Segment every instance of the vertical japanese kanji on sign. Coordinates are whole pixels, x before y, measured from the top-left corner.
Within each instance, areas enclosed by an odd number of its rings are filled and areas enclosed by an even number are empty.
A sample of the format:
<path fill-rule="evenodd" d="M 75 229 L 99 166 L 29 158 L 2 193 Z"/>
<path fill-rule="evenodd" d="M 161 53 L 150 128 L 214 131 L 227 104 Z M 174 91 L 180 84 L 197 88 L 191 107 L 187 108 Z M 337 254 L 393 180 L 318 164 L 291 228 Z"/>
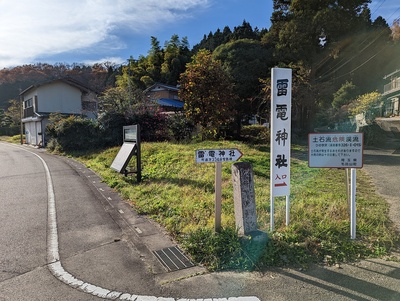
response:
<path fill-rule="evenodd" d="M 271 130 L 270 134 L 271 138 L 270 179 L 271 184 L 270 188 L 271 204 L 271 232 L 274 228 L 274 197 L 282 196 L 286 196 L 287 206 L 286 222 L 288 225 L 289 215 L 290 175 L 290 159 L 291 137 L 291 102 L 292 80 L 292 70 L 287 68 L 272 68 L 271 75 Z"/>

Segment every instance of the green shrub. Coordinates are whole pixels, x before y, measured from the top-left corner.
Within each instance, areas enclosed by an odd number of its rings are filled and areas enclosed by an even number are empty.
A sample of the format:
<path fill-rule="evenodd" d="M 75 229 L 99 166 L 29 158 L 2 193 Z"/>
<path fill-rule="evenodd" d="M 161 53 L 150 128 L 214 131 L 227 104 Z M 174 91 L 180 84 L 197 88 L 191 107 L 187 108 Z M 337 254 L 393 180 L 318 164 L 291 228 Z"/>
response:
<path fill-rule="evenodd" d="M 47 126 L 46 135 L 50 138 L 47 147 L 51 150 L 66 152 L 79 150 L 80 151 L 90 150 L 98 148 L 101 143 L 101 138 L 97 124 L 92 120 L 78 116 L 70 116 L 65 118 L 60 118 Z"/>
<path fill-rule="evenodd" d="M 360 128 L 360 132 L 364 133 L 364 144 L 370 146 L 379 146 L 385 143 L 386 137 L 385 131 L 381 128 L 375 122 L 371 124 Z"/>
<path fill-rule="evenodd" d="M 168 125 L 169 135 L 171 140 L 179 142 L 182 141 L 190 140 L 195 127 L 192 122 L 187 119 L 184 114 L 176 114 L 174 115 L 169 117 L 168 120 Z"/>
<path fill-rule="evenodd" d="M 102 135 L 104 139 L 104 143 L 109 146 L 116 146 L 122 144 L 122 130 L 123 126 L 139 124 L 141 129 L 141 140 L 149 142 L 162 141 L 168 140 L 168 133 L 166 117 L 156 108 L 138 108 L 133 114 L 124 114 L 116 112 L 107 112 L 100 115 L 98 120 Z"/>
<path fill-rule="evenodd" d="M 12 136 L 16 135 L 20 133 L 20 127 L 13 127 L 10 126 L 6 127 L 0 127 L 0 136 Z"/>
<path fill-rule="evenodd" d="M 201 228 L 187 235 L 183 240 L 183 246 L 191 255 L 195 261 L 206 265 L 209 270 L 225 270 L 229 269 L 252 270 L 257 267 L 260 259 L 265 249 L 266 240 L 259 241 L 251 236 L 240 237 L 237 230 L 230 227 L 222 228 L 220 232 L 215 232 L 211 229 Z"/>
<path fill-rule="evenodd" d="M 241 140 L 252 144 L 269 144 L 270 140 L 270 131 L 267 127 L 260 125 L 251 125 L 247 126 L 244 126 L 241 130 Z"/>
<path fill-rule="evenodd" d="M 209 270 L 218 270 L 238 268 L 240 266 L 249 264 L 249 260 L 245 257 L 241 248 L 240 240 L 237 231 L 231 228 L 224 228 L 219 232 L 217 233 L 210 229 L 205 228 L 201 228 L 186 236 L 183 242 L 183 246 L 191 255 L 195 261 L 206 265 Z"/>
<path fill-rule="evenodd" d="M 99 115 L 98 120 L 99 126 L 104 144 L 108 146 L 117 146 L 122 145 L 123 140 L 122 129 L 124 125 L 129 125 L 129 123 L 126 119 L 124 115 L 116 112 L 106 112 Z"/>

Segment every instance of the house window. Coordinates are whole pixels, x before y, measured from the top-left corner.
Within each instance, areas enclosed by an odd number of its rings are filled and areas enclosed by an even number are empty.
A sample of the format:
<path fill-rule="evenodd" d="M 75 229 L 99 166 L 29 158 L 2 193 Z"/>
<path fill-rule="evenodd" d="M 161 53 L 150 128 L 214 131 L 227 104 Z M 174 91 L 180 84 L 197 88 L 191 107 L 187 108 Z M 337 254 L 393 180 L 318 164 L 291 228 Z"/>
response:
<path fill-rule="evenodd" d="M 31 98 L 29 99 L 24 101 L 24 108 L 26 109 L 32 107 L 33 107 L 33 99 Z"/>

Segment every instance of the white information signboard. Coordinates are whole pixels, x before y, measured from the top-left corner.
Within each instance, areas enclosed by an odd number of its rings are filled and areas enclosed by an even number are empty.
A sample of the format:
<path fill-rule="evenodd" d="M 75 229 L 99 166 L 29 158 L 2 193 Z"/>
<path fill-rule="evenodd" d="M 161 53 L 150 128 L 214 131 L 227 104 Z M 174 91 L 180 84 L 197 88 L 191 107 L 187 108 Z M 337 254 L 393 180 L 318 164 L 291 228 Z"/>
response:
<path fill-rule="evenodd" d="M 309 167 L 326 168 L 344 168 L 351 171 L 350 188 L 350 235 L 351 239 L 356 239 L 356 169 L 363 167 L 363 133 L 311 133 L 309 136 Z M 345 185 L 348 185 L 347 180 Z"/>
<path fill-rule="evenodd" d="M 131 143 L 127 142 L 122 145 L 122 146 L 117 155 L 114 159 L 110 167 L 112 169 L 120 173 L 123 173 L 133 155 L 135 151 L 136 145 L 136 143 Z"/>
<path fill-rule="evenodd" d="M 270 227 L 272 232 L 274 229 L 274 197 L 282 196 L 286 196 L 286 223 L 288 226 L 289 220 L 290 198 L 290 160 L 291 138 L 291 115 L 292 81 L 292 70 L 287 68 L 272 68 L 271 75 L 271 134 L 270 171 L 270 176 L 271 217 Z"/>
<path fill-rule="evenodd" d="M 311 133 L 309 136 L 309 167 L 326 168 L 363 168 L 363 133 Z"/>

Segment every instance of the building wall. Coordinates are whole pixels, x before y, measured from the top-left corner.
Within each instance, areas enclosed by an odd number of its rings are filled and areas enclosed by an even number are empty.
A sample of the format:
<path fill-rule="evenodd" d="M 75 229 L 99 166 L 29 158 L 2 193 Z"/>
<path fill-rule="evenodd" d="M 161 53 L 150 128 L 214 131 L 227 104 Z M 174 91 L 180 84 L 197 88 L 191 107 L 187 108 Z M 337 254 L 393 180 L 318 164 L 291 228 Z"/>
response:
<path fill-rule="evenodd" d="M 178 93 L 178 89 L 169 89 L 167 86 L 155 84 L 153 88 L 150 89 L 152 90 L 147 91 L 146 96 L 148 99 L 154 101 L 163 98 L 179 100 Z"/>
<path fill-rule="evenodd" d="M 176 92 L 169 91 L 165 90 L 161 90 L 159 91 L 151 91 L 147 93 L 148 98 L 151 100 L 157 100 L 162 98 L 173 99 L 178 100 L 178 93 Z"/>
<path fill-rule="evenodd" d="M 38 87 L 37 90 L 31 93 L 36 93 L 38 101 L 37 102 L 38 107 L 36 108 L 36 112 L 48 113 L 52 112 L 56 112 L 72 114 L 80 114 L 82 110 L 81 101 L 81 96 L 82 94 L 80 90 L 62 82 L 55 82 L 42 86 Z M 29 94 L 24 97 L 24 99 L 30 98 Z"/>
<path fill-rule="evenodd" d="M 84 114 L 88 117 L 93 119 L 97 118 L 97 97 L 93 92 L 82 94 L 81 90 L 64 82 L 56 81 L 29 90 L 23 94 L 24 102 L 24 116 L 23 121 L 25 129 L 26 144 L 42 146 L 46 143 L 45 130 L 48 123 L 48 113 L 79 114 Z"/>

